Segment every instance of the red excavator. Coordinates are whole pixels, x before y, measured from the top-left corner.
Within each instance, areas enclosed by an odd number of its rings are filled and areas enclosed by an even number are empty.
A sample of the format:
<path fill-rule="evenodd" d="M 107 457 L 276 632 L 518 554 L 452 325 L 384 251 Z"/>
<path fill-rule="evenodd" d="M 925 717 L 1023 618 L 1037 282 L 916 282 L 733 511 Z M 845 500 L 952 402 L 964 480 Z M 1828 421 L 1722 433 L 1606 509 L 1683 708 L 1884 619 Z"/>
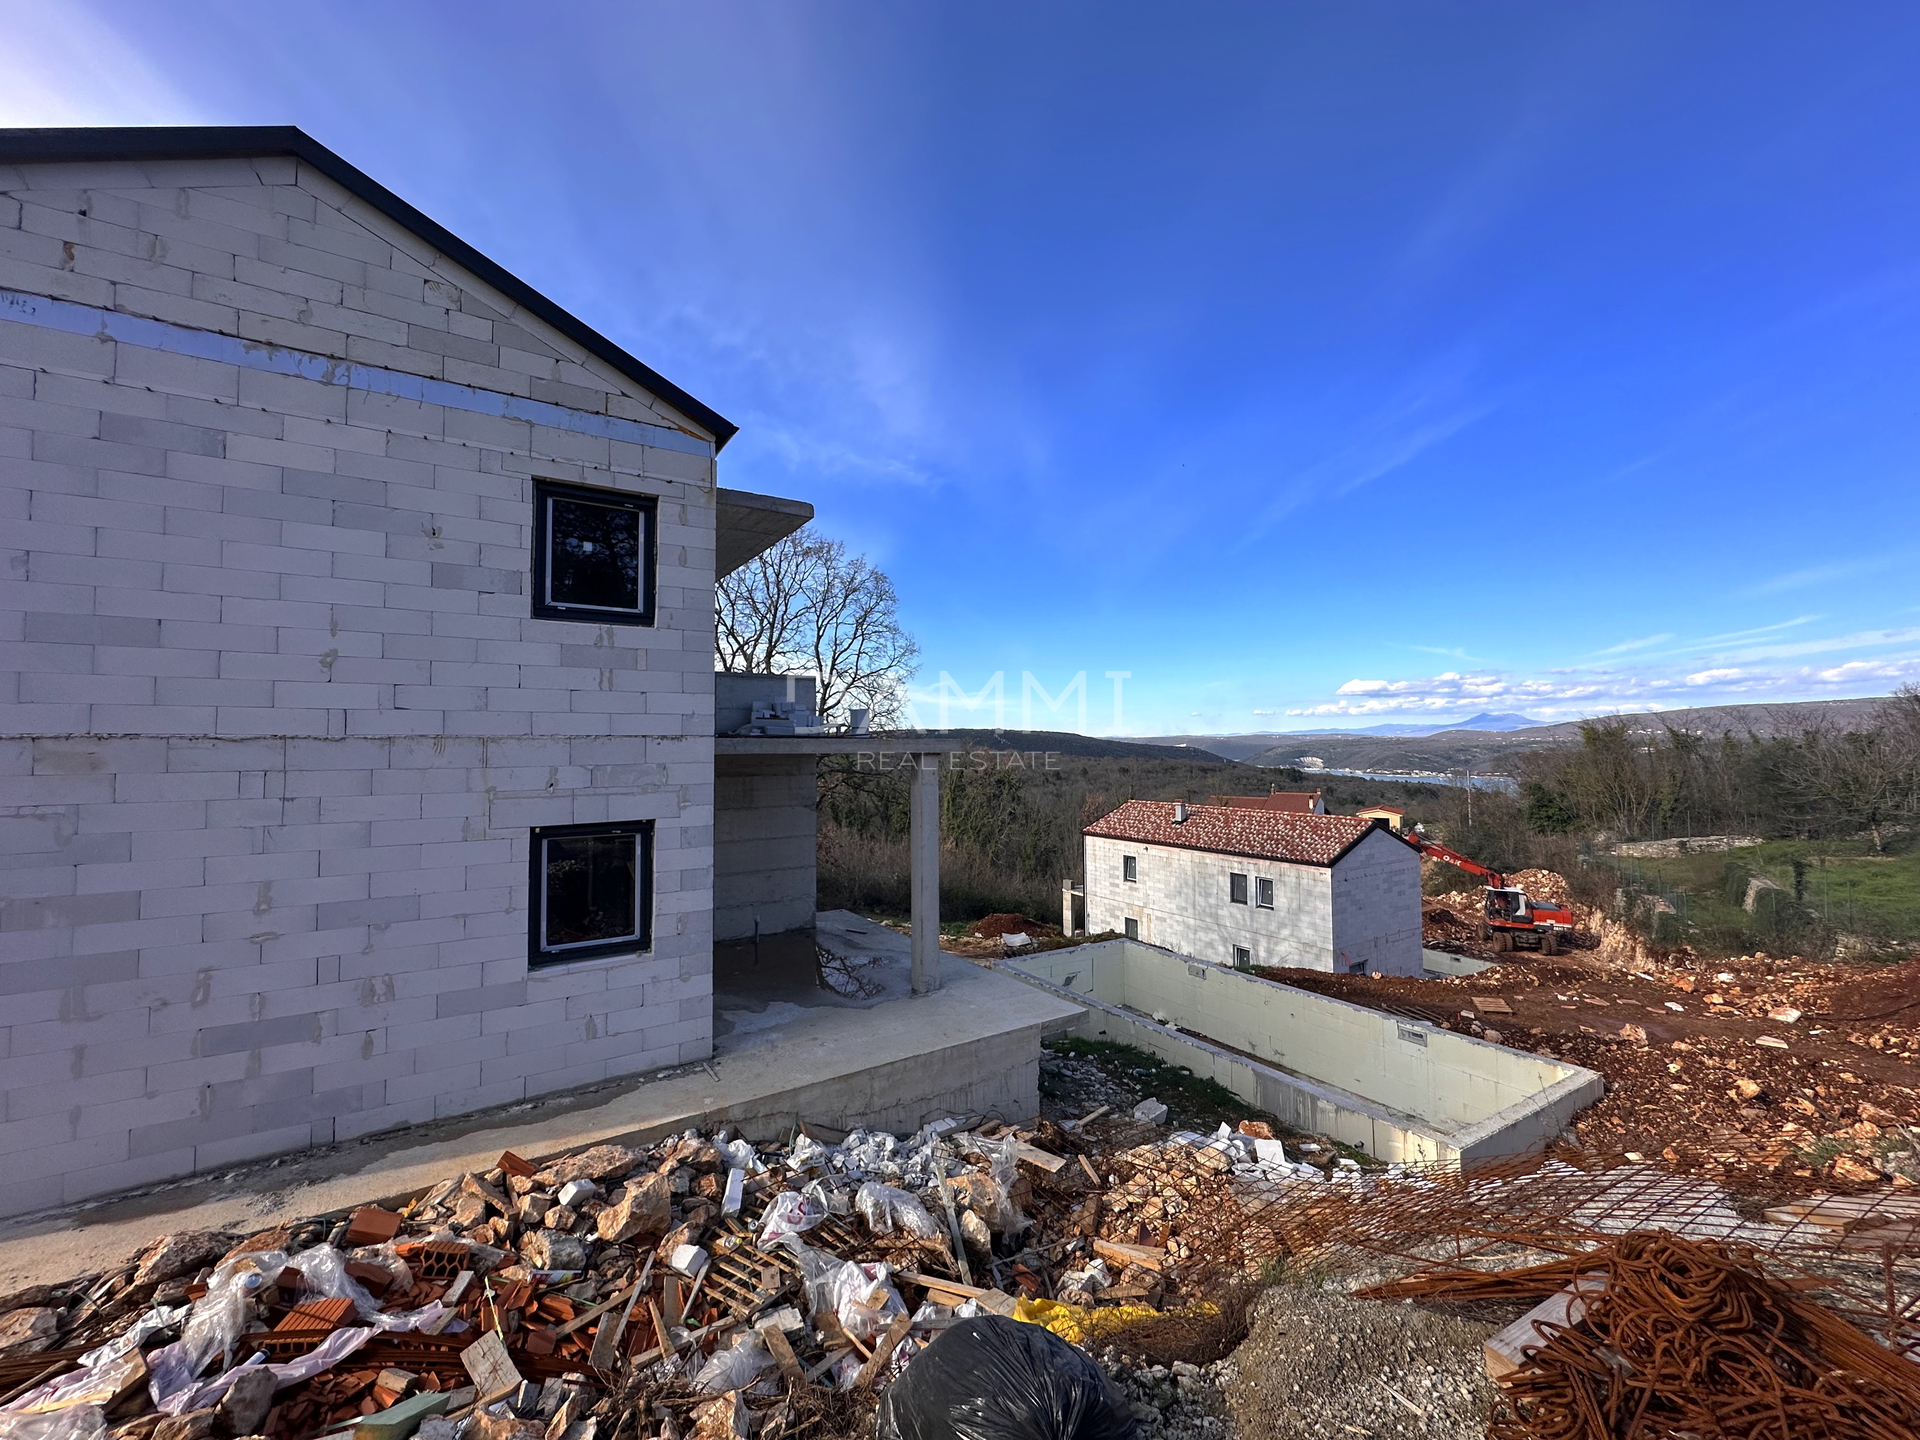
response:
<path fill-rule="evenodd" d="M 1565 905 L 1533 900 L 1520 887 L 1508 885 L 1507 876 L 1427 838 L 1417 829 L 1405 837 L 1424 855 L 1447 862 L 1485 880 L 1485 914 L 1480 923 L 1481 938 L 1491 940 L 1496 951 L 1509 952 L 1527 945 L 1537 945 L 1544 955 L 1557 955 L 1569 939 L 1573 928 L 1573 914 Z"/>

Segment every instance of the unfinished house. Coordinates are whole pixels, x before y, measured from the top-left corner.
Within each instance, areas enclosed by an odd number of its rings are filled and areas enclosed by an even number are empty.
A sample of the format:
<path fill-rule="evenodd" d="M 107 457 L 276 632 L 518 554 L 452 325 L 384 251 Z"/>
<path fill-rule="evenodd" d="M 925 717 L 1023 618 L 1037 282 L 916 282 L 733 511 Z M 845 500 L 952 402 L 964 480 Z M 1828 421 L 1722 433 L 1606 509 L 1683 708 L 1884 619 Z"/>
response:
<path fill-rule="evenodd" d="M 1236 968 L 1288 966 L 1328 971 L 1418 976 L 1422 968 L 1418 853 L 1379 821 L 1294 811 L 1134 800 L 1122 806 L 1083 831 L 1086 932 L 1113 932 L 1182 954 Z"/>
<path fill-rule="evenodd" d="M 706 1060 L 715 1053 L 715 896 L 728 938 L 812 927 L 812 770 L 833 740 L 779 734 L 728 740 L 724 838 L 716 842 L 715 579 L 806 522 L 805 503 L 716 488 L 716 458 L 733 425 L 297 129 L 0 131 L 0 1011 L 0 1214 L 14 1213 Z M 943 992 L 937 937 L 937 770 L 916 785 L 914 1020 L 809 1011 L 816 986 L 755 1020 L 762 1051 L 605 1120 L 606 1134 L 688 1124 L 718 1104 L 735 1123 L 920 1124 L 923 1110 L 1033 1112 L 1040 1032 L 1059 1026 L 1061 1007 L 984 970 Z M 908 957 L 887 955 L 869 968 L 903 977 L 859 1003 L 907 994 Z M 806 1050 L 804 1063 L 768 1056 L 779 1038 Z"/>

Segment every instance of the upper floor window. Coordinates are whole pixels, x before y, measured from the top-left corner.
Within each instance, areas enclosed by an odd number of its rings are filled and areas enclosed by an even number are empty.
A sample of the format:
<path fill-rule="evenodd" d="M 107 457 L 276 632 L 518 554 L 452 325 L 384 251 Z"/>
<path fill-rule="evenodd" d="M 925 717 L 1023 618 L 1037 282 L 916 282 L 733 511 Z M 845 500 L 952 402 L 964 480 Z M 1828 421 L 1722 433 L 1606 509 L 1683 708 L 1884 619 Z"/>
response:
<path fill-rule="evenodd" d="M 1230 904 L 1244 905 L 1248 904 L 1249 886 L 1249 876 L 1241 873 L 1229 873 Z"/>
<path fill-rule="evenodd" d="M 652 844 L 653 821 L 544 827 L 532 830 L 529 964 L 537 965 L 650 949 Z"/>
<path fill-rule="evenodd" d="M 532 616 L 634 625 L 654 624 L 657 501 L 651 497 L 535 480 Z"/>
<path fill-rule="evenodd" d="M 1273 909 L 1275 904 L 1275 884 L 1271 878 L 1257 878 L 1255 885 L 1255 903 L 1258 908 Z"/>
<path fill-rule="evenodd" d="M 1122 856 L 1122 878 L 1124 882 L 1137 882 L 1138 874 L 1137 857 L 1130 855 Z"/>

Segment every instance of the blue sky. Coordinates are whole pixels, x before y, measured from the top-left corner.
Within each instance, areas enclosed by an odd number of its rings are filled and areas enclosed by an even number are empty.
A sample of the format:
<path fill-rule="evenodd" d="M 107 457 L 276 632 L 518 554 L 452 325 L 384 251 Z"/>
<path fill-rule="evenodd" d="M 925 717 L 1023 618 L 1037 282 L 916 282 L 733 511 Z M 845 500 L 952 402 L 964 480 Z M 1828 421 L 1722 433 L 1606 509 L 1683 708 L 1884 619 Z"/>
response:
<path fill-rule="evenodd" d="M 948 674 L 948 720 L 1156 734 L 1455 719 L 1489 708 L 1558 719 L 1628 708 L 1878 694 L 1920 676 L 1920 94 L 1920 11 L 1909 5 L 945 4 L 133 4 L 0 2 L 0 124 L 297 123 L 740 424 L 722 483 L 811 499 L 822 525 L 889 570 L 925 659 L 914 688 L 927 721 Z M 1047 708 L 1082 673 L 1088 703 Z M 1127 672 L 1117 727 L 1109 671 Z"/>

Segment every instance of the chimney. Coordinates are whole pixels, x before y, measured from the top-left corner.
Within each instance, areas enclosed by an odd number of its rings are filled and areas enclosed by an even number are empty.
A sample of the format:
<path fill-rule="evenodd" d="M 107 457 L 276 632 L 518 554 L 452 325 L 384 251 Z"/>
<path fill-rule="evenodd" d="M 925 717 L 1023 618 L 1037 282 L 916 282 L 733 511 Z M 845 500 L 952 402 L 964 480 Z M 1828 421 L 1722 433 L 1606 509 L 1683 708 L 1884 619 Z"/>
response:
<path fill-rule="evenodd" d="M 1173 824 L 1185 824 L 1188 817 L 1187 804 L 1184 800 L 1174 801 Z"/>

